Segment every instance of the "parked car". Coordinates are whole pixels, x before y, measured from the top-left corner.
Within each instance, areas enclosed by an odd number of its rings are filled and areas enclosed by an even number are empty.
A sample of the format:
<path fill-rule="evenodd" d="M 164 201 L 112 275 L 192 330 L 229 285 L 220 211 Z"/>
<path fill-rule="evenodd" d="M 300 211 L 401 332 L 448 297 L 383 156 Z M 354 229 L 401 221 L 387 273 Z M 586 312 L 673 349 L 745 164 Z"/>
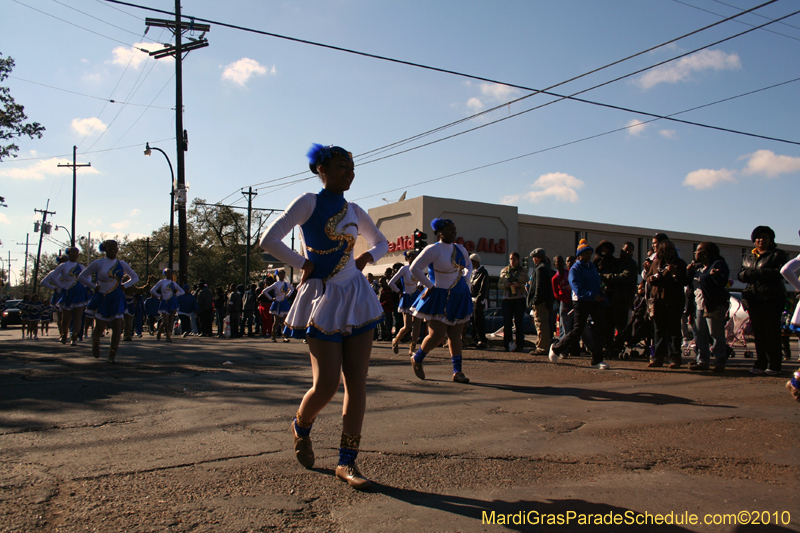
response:
<path fill-rule="evenodd" d="M 503 317 L 502 308 L 495 307 L 486 309 L 484 312 L 486 323 L 486 330 L 487 334 L 498 333 L 502 336 L 502 329 L 504 324 Z M 536 335 L 536 330 L 529 312 L 526 312 L 523 316 L 524 331 L 526 335 Z"/>
<path fill-rule="evenodd" d="M 0 328 L 4 329 L 11 325 L 21 325 L 20 311 L 17 306 L 23 300 L 8 300 L 5 302 L 0 321 Z"/>

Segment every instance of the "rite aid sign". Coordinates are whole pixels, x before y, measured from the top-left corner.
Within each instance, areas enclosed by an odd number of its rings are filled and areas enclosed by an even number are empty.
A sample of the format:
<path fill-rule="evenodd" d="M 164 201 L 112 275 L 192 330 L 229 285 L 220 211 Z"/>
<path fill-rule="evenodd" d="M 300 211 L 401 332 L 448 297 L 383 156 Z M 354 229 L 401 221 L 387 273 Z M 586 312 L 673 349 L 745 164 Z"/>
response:
<path fill-rule="evenodd" d="M 506 239 L 499 239 L 496 243 L 494 239 L 479 238 L 477 244 L 470 240 L 466 241 L 460 237 L 456 241 L 456 243 L 463 245 L 468 252 L 477 252 L 502 254 L 506 254 Z M 414 240 L 412 236 L 407 235 L 399 237 L 394 241 L 388 242 L 389 252 L 412 250 L 414 247 Z"/>

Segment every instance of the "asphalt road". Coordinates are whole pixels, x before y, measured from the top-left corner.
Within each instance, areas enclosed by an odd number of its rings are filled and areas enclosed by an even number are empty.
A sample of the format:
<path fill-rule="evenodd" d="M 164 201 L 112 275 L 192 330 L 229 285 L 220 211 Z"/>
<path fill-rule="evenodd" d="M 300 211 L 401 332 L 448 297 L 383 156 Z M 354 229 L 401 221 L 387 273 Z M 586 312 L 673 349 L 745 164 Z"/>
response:
<path fill-rule="evenodd" d="M 167 344 L 148 337 L 121 344 L 116 366 L 91 357 L 88 342 L 73 348 L 60 345 L 54 335 L 35 341 L 20 341 L 18 327 L 0 333 L 0 531 L 204 532 L 299 531 L 325 532 L 494 531 L 800 531 L 800 404 L 791 400 L 783 385 L 797 366 L 797 350 L 783 377 L 752 376 L 746 371 L 753 362 L 738 355 L 723 375 L 664 369 L 646 369 L 644 361 L 611 362 L 610 371 L 590 370 L 588 358 L 569 359 L 557 366 L 540 357 L 494 350 L 465 352 L 464 372 L 473 382 L 467 385 L 450 382 L 449 358 L 441 348 L 426 358 L 427 381 L 416 380 L 405 355 L 394 356 L 386 342 L 375 344 L 369 378 L 369 402 L 358 465 L 377 485 L 369 494 L 355 491 L 334 477 L 341 424 L 341 391 L 320 415 L 312 433 L 318 464 L 306 471 L 293 459 L 289 423 L 311 379 L 305 344 L 276 344 L 258 339 L 228 340 L 189 337 Z"/>

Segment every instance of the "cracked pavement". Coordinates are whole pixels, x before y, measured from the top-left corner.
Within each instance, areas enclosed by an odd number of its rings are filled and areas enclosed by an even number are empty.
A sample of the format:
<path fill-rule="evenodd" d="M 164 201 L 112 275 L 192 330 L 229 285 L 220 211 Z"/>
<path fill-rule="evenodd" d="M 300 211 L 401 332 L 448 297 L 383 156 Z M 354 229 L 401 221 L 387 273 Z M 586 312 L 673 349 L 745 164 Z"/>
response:
<path fill-rule="evenodd" d="M 783 385 L 798 363 L 787 363 L 785 377 L 750 376 L 751 361 L 736 357 L 725 375 L 645 368 L 644 361 L 611 361 L 611 371 L 590 370 L 588 358 L 569 359 L 556 366 L 529 354 L 466 350 L 463 369 L 473 383 L 465 385 L 450 382 L 449 358 L 441 348 L 426 358 L 426 382 L 415 379 L 406 355 L 393 355 L 388 342 L 375 344 L 368 382 L 369 396 L 359 466 L 376 484 L 374 491 L 359 494 L 334 478 L 340 431 L 342 389 L 318 418 L 312 433 L 317 460 L 314 470 L 304 470 L 292 456 L 289 423 L 311 379 L 305 344 L 275 344 L 258 339 L 177 338 L 169 345 L 148 336 L 121 344 L 116 366 L 91 358 L 89 343 L 63 347 L 52 334 L 37 341 L 20 341 L 18 327 L 0 333 L 0 531 L 223 531 L 312 531 L 316 532 L 417 531 L 686 531 L 800 531 L 800 405 L 790 399 Z M 485 523 L 484 516 L 535 513 L 736 513 L 744 510 L 791 514 L 791 519 L 763 526 L 724 525 L 596 526 Z"/>

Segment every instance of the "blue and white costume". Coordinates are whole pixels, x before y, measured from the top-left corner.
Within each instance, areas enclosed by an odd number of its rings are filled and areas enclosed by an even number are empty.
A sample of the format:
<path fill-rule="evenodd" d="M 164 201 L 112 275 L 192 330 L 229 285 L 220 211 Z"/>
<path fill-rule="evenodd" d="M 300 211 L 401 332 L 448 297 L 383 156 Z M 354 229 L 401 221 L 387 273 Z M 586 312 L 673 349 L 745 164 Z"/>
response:
<path fill-rule="evenodd" d="M 289 312 L 291 306 L 288 299 L 294 292 L 294 287 L 288 282 L 280 280 L 263 290 L 266 292 L 274 291 L 275 296 L 269 310 L 270 314 L 282 317 L 285 317 Z"/>
<path fill-rule="evenodd" d="M 424 297 L 420 295 L 411 307 L 413 316 L 429 320 L 440 321 L 448 325 L 453 325 L 469 322 L 473 309 L 470 288 L 465 280 L 471 279 L 472 265 L 465 248 L 458 244 L 449 244 L 438 242 L 426 247 L 413 262 L 410 267 L 411 274 L 428 290 Z M 422 270 L 428 267 L 428 275 Z"/>
<path fill-rule="evenodd" d="M 295 269 L 300 269 L 308 258 L 314 265 L 315 269 L 300 287 L 285 322 L 291 336 L 301 338 L 306 335 L 327 341 L 340 342 L 347 336 L 356 335 L 375 328 L 383 318 L 383 312 L 377 297 L 362 274 L 356 267 L 352 254 L 358 234 L 364 236 L 372 248 L 368 251 L 375 262 L 388 252 L 388 242 L 365 211 L 354 203 L 347 202 L 343 196 L 324 189 L 317 194 L 307 193 L 297 198 L 264 234 L 261 243 L 262 248 Z M 296 225 L 300 226 L 303 255 L 299 255 L 281 241 Z"/>
<path fill-rule="evenodd" d="M 409 265 L 403 265 L 388 283 L 391 290 L 402 293 L 398 307 L 399 312 L 405 314 L 412 314 L 411 308 L 421 292 L 418 282 L 411 273 Z"/>
<path fill-rule="evenodd" d="M 183 295 L 185 292 L 178 284 L 171 280 L 167 279 L 161 279 L 150 291 L 151 294 L 160 299 L 158 310 L 159 313 L 165 313 L 169 314 L 173 311 L 177 311 L 179 307 L 177 297 Z"/>
<path fill-rule="evenodd" d="M 59 265 L 53 272 L 54 275 L 53 284 L 57 286 L 60 292 L 58 303 L 61 309 L 68 310 L 86 306 L 90 299 L 85 287 L 77 281 L 84 268 L 80 263 L 67 261 Z"/>
<path fill-rule="evenodd" d="M 93 315 L 95 319 L 107 322 L 118 318 L 122 318 L 126 305 L 123 288 L 128 288 L 139 281 L 139 277 L 125 261 L 105 257 L 94 261 L 79 275 L 78 281 L 89 288 L 94 289 L 95 293 L 86 307 L 87 314 Z M 97 284 L 92 282 L 91 277 L 95 273 L 97 277 Z M 123 284 L 121 279 L 126 275 L 131 278 Z"/>
<path fill-rule="evenodd" d="M 40 285 L 53 291 L 51 296 L 50 303 L 56 310 L 60 310 L 59 301 L 61 297 L 60 290 L 59 286 L 55 282 L 56 268 L 51 271 L 41 280 Z"/>

